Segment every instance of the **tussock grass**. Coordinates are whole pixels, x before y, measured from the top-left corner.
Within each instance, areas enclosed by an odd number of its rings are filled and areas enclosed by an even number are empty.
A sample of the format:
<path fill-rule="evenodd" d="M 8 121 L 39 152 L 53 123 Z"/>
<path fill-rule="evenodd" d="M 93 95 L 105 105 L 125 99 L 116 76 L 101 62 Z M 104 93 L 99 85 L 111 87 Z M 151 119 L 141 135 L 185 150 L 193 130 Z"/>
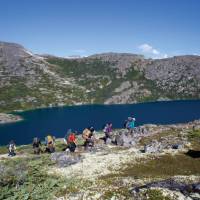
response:
<path fill-rule="evenodd" d="M 169 131 L 165 131 L 158 133 L 154 135 L 151 135 L 147 137 L 142 138 L 140 141 L 140 145 L 144 145 L 149 143 L 153 140 L 159 140 L 157 141 L 161 140 L 162 137 L 164 137 L 168 136 L 173 135 L 174 137 L 179 136 L 179 132 L 175 130 L 171 130 Z"/>
<path fill-rule="evenodd" d="M 200 152 L 200 130 L 191 130 L 190 132 L 189 130 L 188 137 L 188 138 L 192 145 L 192 148 L 195 150 L 199 150 Z"/>
<path fill-rule="evenodd" d="M 8 152 L 8 148 L 5 146 L 1 146 L 0 149 L 0 154 L 6 154 Z"/>
<path fill-rule="evenodd" d="M 164 196 L 160 190 L 154 189 L 150 189 L 148 190 L 144 192 L 143 191 L 143 196 L 146 197 L 148 196 L 148 200 L 171 200 L 171 198 L 167 196 Z"/>
<path fill-rule="evenodd" d="M 200 158 L 195 159 L 185 154 L 178 154 L 173 156 L 171 155 L 164 155 L 159 157 L 155 157 L 154 159 L 144 162 L 133 165 L 130 163 L 125 169 L 120 172 L 120 176 L 131 176 L 141 178 L 156 178 L 154 177 L 166 178 L 171 176 L 180 175 L 200 175 L 200 167 L 199 169 L 200 163 Z"/>

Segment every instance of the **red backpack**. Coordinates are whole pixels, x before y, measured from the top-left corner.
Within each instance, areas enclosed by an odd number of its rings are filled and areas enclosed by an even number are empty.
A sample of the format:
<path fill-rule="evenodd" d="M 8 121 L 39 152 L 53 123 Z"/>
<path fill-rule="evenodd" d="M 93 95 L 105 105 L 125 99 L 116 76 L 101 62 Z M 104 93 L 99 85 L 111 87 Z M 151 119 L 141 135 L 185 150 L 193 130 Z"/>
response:
<path fill-rule="evenodd" d="M 75 135 L 76 134 L 72 133 L 68 136 L 68 141 L 67 139 L 68 143 L 75 142 L 76 138 L 75 139 Z"/>

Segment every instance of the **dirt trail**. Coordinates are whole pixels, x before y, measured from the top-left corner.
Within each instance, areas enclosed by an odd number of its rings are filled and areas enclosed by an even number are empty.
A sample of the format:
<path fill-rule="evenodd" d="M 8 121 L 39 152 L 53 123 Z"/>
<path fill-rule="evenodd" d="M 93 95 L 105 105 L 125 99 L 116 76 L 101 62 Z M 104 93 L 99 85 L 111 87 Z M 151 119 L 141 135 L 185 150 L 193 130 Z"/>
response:
<path fill-rule="evenodd" d="M 23 158 L 29 156 L 26 154 L 16 154 L 18 155 L 11 157 L 12 156 L 8 156 L 8 154 L 0 154 L 0 162 L 7 159 L 12 159 L 19 158 Z"/>
<path fill-rule="evenodd" d="M 107 174 L 116 172 L 126 166 L 125 164 L 130 162 L 133 163 L 137 162 L 137 159 L 143 158 L 147 156 L 147 154 L 143 154 L 136 148 L 132 148 L 121 150 L 117 150 L 111 147 L 109 148 L 113 150 L 112 151 L 108 153 L 109 152 L 104 151 L 93 153 L 90 152 L 86 153 L 82 153 L 83 158 L 84 157 L 83 161 L 65 168 L 54 167 L 50 169 L 49 173 L 69 177 L 75 176 L 76 177 L 90 179 L 95 179 L 101 176 L 107 175 Z"/>

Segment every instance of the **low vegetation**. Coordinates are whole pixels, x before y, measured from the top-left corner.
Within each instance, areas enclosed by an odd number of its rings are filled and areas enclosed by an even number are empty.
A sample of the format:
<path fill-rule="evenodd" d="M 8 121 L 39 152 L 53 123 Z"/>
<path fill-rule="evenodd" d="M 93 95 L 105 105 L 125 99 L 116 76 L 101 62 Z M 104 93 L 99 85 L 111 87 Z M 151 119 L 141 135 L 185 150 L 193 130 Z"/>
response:
<path fill-rule="evenodd" d="M 172 200 L 170 197 L 166 196 L 164 196 L 160 190 L 154 189 L 150 189 L 148 190 L 144 192 L 143 192 L 142 196 L 144 197 L 142 198 L 148 198 L 150 200 Z"/>
<path fill-rule="evenodd" d="M 1 174 L 0 177 L 0 187 L 1 191 L 0 195 L 0 199 L 48 199 L 52 198 L 53 193 L 52 188 L 57 189 L 62 186 L 62 180 L 52 176 L 50 178 L 45 172 L 45 166 L 51 164 L 49 160 L 48 156 L 41 156 L 40 158 L 34 157 L 36 158 L 20 158 L 3 162 L 0 163 Z"/>
<path fill-rule="evenodd" d="M 6 158 L 0 160 L 0 199 L 12 200 L 17 199 L 28 199 L 32 200 L 41 199 L 55 199 L 61 197 L 65 197 L 65 199 L 72 199 L 72 197 L 76 197 L 78 199 L 89 198 L 102 200 L 107 199 L 133 199 L 133 195 L 131 192 L 132 185 L 139 185 L 158 180 L 163 180 L 177 176 L 183 176 L 188 177 L 193 176 L 200 177 L 200 172 L 199 168 L 200 164 L 200 156 L 192 156 L 199 153 L 200 143 L 196 142 L 200 139 L 199 131 L 190 129 L 187 133 L 189 139 L 191 143 L 190 150 L 180 152 L 173 154 L 171 153 L 147 154 L 140 152 L 140 156 L 135 158 L 135 162 L 130 162 L 128 161 L 122 165 L 120 169 L 110 168 L 111 173 L 101 176 L 93 180 L 88 179 L 83 176 L 79 177 L 73 176 L 66 176 L 55 173 L 49 173 L 51 169 L 58 167 L 56 163 L 51 160 L 51 155 L 47 154 L 42 154 L 37 156 L 33 154 L 31 145 L 25 145 L 17 148 L 18 157 L 10 159 Z M 143 190 L 140 194 L 141 199 L 160 200 L 171 200 L 171 197 L 163 194 L 161 190 L 154 188 Z M 171 135 L 178 137 L 180 132 L 177 128 L 171 131 L 164 131 L 146 138 L 141 141 L 140 145 L 147 143 L 154 139 L 158 140 L 162 138 Z M 103 153 L 105 157 L 111 153 L 115 154 L 122 153 L 121 155 L 129 153 L 129 148 L 123 147 L 113 147 Z M 58 139 L 56 142 L 56 151 L 58 152 L 63 150 L 64 146 L 62 140 Z M 7 149 L 5 146 L 0 148 L 0 154 L 6 153 Z M 82 146 L 83 142 L 80 136 L 77 143 Z"/>
<path fill-rule="evenodd" d="M 171 131 L 166 131 L 160 132 L 156 134 L 152 135 L 154 136 L 145 137 L 140 140 L 140 144 L 143 145 L 147 144 L 153 140 L 155 140 L 159 141 L 164 137 L 169 136 L 173 136 L 171 135 L 176 136 L 178 136 L 178 131 L 174 130 L 169 130 Z"/>
<path fill-rule="evenodd" d="M 199 169 L 200 163 L 200 159 L 195 159 L 186 154 L 181 154 L 173 155 L 173 156 L 169 154 L 169 155 L 156 156 L 152 156 L 150 160 L 142 160 L 137 164 L 133 165 L 130 163 L 125 169 L 121 171 L 119 175 L 122 176 L 142 177 L 145 178 L 166 178 L 177 175 L 200 175 L 200 171 Z"/>

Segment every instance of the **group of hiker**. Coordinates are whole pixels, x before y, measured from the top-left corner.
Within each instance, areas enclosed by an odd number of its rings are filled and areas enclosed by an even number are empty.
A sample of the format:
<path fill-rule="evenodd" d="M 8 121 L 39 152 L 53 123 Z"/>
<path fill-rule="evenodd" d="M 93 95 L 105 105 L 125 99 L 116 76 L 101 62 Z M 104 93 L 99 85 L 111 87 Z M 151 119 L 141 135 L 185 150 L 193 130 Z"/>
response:
<path fill-rule="evenodd" d="M 32 142 L 33 150 L 34 154 L 39 154 L 43 152 L 46 152 L 51 153 L 55 152 L 55 137 L 51 135 L 49 135 L 45 137 L 45 147 L 44 151 L 42 148 L 42 144 L 39 138 L 35 137 L 34 139 L 33 137 L 33 144 Z M 95 131 L 94 127 L 90 126 L 90 127 L 84 129 L 82 133 L 82 137 L 84 141 L 83 145 L 85 150 L 87 150 L 90 148 L 94 147 L 95 141 L 95 137 L 94 135 Z M 77 145 L 77 140 L 76 138 L 77 132 L 73 132 L 70 128 L 66 134 L 63 141 L 65 145 L 64 151 L 75 152 Z M 107 123 L 103 128 L 104 137 L 100 138 L 105 142 L 103 143 L 107 144 L 109 139 L 110 140 L 111 140 L 113 128 L 112 130 L 112 123 Z M 135 125 L 135 118 L 129 116 L 127 120 L 125 120 L 124 127 L 125 128 L 131 132 L 134 129 Z M 13 140 L 9 143 L 8 148 L 8 155 L 10 156 L 14 156 L 17 154 L 15 153 L 16 147 L 15 143 Z"/>
<path fill-rule="evenodd" d="M 45 144 L 46 148 L 45 148 L 44 152 L 52 153 L 55 152 L 55 137 L 50 135 L 49 135 L 45 137 Z M 33 144 L 33 150 L 34 154 L 41 154 L 39 153 L 43 152 L 41 147 L 42 145 L 42 144 L 39 138 L 35 137 L 33 140 L 32 146 Z"/>

